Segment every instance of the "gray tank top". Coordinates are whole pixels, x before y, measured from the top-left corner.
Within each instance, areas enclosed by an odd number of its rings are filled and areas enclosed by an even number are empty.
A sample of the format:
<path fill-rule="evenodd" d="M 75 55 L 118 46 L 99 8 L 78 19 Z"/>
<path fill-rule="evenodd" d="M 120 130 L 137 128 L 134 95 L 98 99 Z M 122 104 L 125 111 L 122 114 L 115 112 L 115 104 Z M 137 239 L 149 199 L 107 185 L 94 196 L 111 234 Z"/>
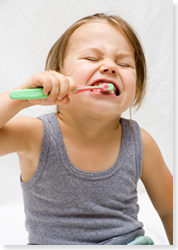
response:
<path fill-rule="evenodd" d="M 139 207 L 137 203 L 137 183 L 141 174 L 142 166 L 142 143 L 140 129 L 136 122 L 121 118 L 122 132 L 122 141 L 119 155 L 114 165 L 109 169 L 104 171 L 92 173 L 79 170 L 71 163 L 68 157 L 59 125 L 55 114 L 49 114 L 39 117 L 43 122 L 43 138 L 39 162 L 36 171 L 33 176 L 29 181 L 24 183 L 21 181 L 26 219 L 26 228 L 29 234 L 29 244 L 44 245 L 90 245 L 94 244 L 111 245 L 125 245 L 134 239 L 139 236 L 144 235 L 143 224 L 137 220 L 137 215 L 139 211 Z"/>

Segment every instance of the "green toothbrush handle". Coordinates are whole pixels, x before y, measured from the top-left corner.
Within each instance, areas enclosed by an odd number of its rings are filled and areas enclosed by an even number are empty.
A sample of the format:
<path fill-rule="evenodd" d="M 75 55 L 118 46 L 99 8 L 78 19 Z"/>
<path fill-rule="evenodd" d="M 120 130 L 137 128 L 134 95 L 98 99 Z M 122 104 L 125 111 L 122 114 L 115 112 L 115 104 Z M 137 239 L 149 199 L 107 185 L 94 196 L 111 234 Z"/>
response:
<path fill-rule="evenodd" d="M 10 98 L 13 99 L 25 100 L 32 99 L 47 99 L 48 97 L 48 95 L 44 95 L 43 92 L 43 88 L 30 88 L 32 89 L 27 89 L 11 91 L 9 94 Z M 114 89 L 114 85 L 110 83 L 106 83 L 101 86 L 77 86 L 76 90 L 74 91 L 74 95 L 75 94 L 85 91 L 93 89 L 102 89 L 103 92 L 112 91 Z"/>
<path fill-rule="evenodd" d="M 43 92 L 43 88 L 35 88 L 31 89 L 27 89 L 21 90 L 11 91 L 9 94 L 10 98 L 13 99 L 25 100 L 32 99 L 47 99 L 48 95 L 44 95 Z"/>

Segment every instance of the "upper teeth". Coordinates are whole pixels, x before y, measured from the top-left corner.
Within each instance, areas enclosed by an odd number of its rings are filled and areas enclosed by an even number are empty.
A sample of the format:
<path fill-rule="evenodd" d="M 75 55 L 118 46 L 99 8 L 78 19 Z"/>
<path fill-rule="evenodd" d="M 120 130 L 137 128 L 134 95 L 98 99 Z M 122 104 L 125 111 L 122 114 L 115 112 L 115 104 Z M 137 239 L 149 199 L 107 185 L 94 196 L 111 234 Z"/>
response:
<path fill-rule="evenodd" d="M 100 83 L 96 83 L 92 85 L 94 86 L 101 86 L 105 83 L 102 82 Z"/>
<path fill-rule="evenodd" d="M 92 85 L 93 86 L 102 86 L 103 84 L 103 82 L 99 83 L 99 82 Z M 94 89 L 91 91 L 96 91 L 100 92 L 102 90 L 100 89 Z"/>
<path fill-rule="evenodd" d="M 98 92 L 102 91 L 100 90 L 102 89 L 92 89 L 93 92 L 97 91 Z"/>

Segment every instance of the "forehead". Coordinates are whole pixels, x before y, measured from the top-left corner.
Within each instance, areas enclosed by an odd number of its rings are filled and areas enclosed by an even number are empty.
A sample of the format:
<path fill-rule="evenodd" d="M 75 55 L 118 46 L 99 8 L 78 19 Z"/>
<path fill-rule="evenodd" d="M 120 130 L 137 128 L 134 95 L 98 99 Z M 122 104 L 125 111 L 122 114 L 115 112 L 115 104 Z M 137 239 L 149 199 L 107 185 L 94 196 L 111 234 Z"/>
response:
<path fill-rule="evenodd" d="M 68 46 L 68 50 L 80 50 L 80 48 L 90 46 L 100 46 L 104 48 L 102 49 L 106 49 L 103 47 L 107 45 L 113 46 L 117 46 L 132 53 L 134 53 L 134 51 L 128 39 L 120 27 L 117 28 L 112 25 L 106 21 L 100 20 L 102 21 L 92 21 L 82 25 L 74 31 L 69 40 Z"/>

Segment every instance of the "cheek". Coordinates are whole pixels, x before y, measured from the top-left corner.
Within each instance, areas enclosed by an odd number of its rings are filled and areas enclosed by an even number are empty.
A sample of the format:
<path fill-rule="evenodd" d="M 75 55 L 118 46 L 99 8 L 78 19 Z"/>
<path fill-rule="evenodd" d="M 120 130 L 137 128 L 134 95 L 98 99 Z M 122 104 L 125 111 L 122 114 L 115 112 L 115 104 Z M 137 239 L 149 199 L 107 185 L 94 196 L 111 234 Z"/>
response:
<path fill-rule="evenodd" d="M 65 74 L 67 72 L 71 74 L 68 74 L 68 76 L 74 77 L 73 78 L 77 83 L 77 85 L 86 85 L 93 73 L 93 68 L 92 70 L 90 66 L 89 68 L 89 65 L 82 62 L 77 62 L 75 63 L 70 65 L 70 70 L 68 66 L 68 71 L 64 71 Z"/>
<path fill-rule="evenodd" d="M 135 93 L 136 89 L 136 73 L 134 72 L 125 72 L 127 73 L 123 74 L 123 79 L 125 87 L 129 90 L 129 88 L 132 92 L 134 91 Z"/>
<path fill-rule="evenodd" d="M 124 85 L 124 87 L 127 93 L 128 97 L 128 101 L 131 105 L 134 101 L 136 96 L 136 73 L 134 72 L 130 72 L 129 74 L 125 75 L 124 82 L 125 87 Z"/>

